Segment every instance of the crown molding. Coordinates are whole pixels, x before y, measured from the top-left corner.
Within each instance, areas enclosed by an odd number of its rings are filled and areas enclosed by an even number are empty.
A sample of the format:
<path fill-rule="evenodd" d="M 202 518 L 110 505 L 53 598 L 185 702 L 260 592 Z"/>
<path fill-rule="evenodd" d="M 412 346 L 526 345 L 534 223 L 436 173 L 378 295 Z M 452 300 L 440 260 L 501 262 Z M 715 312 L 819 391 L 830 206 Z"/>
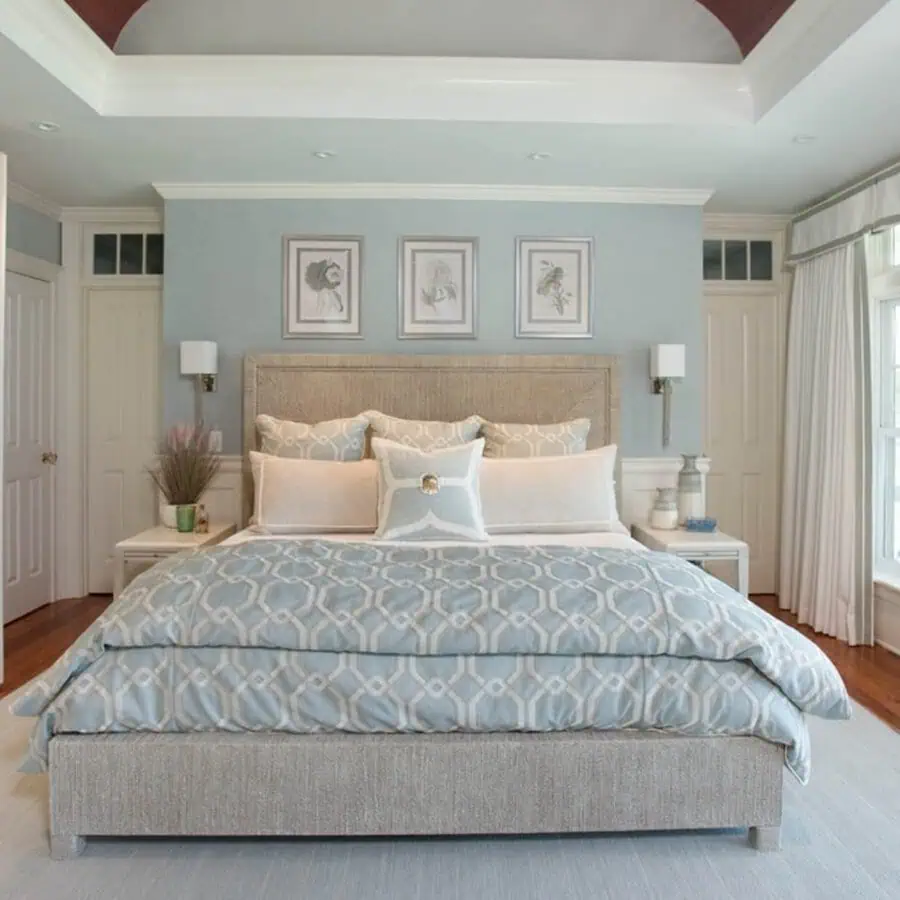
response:
<path fill-rule="evenodd" d="M 156 207 L 63 207 L 61 213 L 61 220 L 65 223 L 112 225 L 123 224 L 127 225 L 140 224 L 155 226 L 161 225 L 163 221 L 163 209 Z"/>
<path fill-rule="evenodd" d="M 585 185 L 513 185 L 455 184 L 355 183 L 154 183 L 153 188 L 166 200 L 303 200 L 316 199 L 339 200 L 424 200 L 509 201 L 703 206 L 712 196 L 713 190 L 696 189 L 604 187 Z"/>
<path fill-rule="evenodd" d="M 784 214 L 752 214 L 704 213 L 703 220 L 704 234 L 717 235 L 737 234 L 744 235 L 758 233 L 770 233 L 783 231 L 791 221 L 791 216 Z"/>
<path fill-rule="evenodd" d="M 10 181 L 8 185 L 7 197 L 9 201 L 28 208 L 41 214 L 57 220 L 61 220 L 62 207 L 17 183 Z"/>
<path fill-rule="evenodd" d="M 25 0 L 21 2 L 4 2 L 0 0 L 0 33 L 16 45 L 95 111 L 100 113 L 104 102 L 107 83 L 115 67 L 116 57 L 110 49 L 64 0 Z"/>

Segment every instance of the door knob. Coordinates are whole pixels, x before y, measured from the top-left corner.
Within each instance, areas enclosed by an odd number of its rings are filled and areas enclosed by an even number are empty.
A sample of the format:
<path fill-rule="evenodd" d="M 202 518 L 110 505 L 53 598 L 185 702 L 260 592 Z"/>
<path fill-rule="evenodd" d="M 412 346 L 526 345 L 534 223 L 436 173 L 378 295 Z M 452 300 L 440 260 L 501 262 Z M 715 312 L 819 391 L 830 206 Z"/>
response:
<path fill-rule="evenodd" d="M 57 452 L 49 451 L 51 452 L 44 452 L 41 457 L 42 463 L 50 465 L 56 465 L 58 458 Z"/>

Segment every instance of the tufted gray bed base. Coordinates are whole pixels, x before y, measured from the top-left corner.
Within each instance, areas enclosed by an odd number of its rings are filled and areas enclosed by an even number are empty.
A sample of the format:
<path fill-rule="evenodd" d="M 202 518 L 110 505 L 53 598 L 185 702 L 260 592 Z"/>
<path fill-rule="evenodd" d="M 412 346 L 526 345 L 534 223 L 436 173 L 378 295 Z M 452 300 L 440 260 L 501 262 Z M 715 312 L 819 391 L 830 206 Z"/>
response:
<path fill-rule="evenodd" d="M 750 843 L 759 850 L 779 849 L 784 749 L 754 737 L 685 737 L 655 733 L 619 731 L 539 734 L 491 734 L 383 735 L 189 734 L 59 735 L 50 744 L 50 807 L 51 855 L 58 860 L 79 855 L 91 836 L 363 836 L 509 834 L 749 828 Z"/>

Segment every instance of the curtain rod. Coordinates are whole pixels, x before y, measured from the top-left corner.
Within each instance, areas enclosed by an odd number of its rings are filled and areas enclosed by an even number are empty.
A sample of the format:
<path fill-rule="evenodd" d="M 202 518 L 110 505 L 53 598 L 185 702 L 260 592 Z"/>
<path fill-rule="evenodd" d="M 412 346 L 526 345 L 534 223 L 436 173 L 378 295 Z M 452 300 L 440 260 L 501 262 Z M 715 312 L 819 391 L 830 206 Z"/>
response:
<path fill-rule="evenodd" d="M 900 172 L 900 159 L 896 159 L 890 163 L 848 184 L 831 194 L 816 201 L 809 206 L 800 210 L 793 215 L 793 221 L 804 219 L 821 210 L 835 204 L 885 178 Z"/>

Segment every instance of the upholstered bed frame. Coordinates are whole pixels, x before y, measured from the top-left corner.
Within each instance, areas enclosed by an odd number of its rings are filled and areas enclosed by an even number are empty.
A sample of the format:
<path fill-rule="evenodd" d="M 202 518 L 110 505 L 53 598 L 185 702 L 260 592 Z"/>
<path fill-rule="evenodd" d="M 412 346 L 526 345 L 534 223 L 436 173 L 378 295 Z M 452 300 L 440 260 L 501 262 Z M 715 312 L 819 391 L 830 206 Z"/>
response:
<path fill-rule="evenodd" d="M 89 836 L 309 836 L 509 834 L 748 828 L 752 846 L 776 850 L 780 840 L 784 749 L 754 737 L 693 737 L 620 731 L 535 734 L 358 735 L 194 734 L 61 735 L 50 741 L 50 850 L 57 859 L 79 854 Z M 245 451 L 257 446 L 253 420 L 259 412 L 311 422 L 346 416 L 371 408 L 407 418 L 456 420 L 476 412 L 497 421 L 555 422 L 578 415 L 592 418 L 591 447 L 618 439 L 619 384 L 617 359 L 599 356 L 459 356 L 265 355 L 245 359 L 243 423 Z"/>

